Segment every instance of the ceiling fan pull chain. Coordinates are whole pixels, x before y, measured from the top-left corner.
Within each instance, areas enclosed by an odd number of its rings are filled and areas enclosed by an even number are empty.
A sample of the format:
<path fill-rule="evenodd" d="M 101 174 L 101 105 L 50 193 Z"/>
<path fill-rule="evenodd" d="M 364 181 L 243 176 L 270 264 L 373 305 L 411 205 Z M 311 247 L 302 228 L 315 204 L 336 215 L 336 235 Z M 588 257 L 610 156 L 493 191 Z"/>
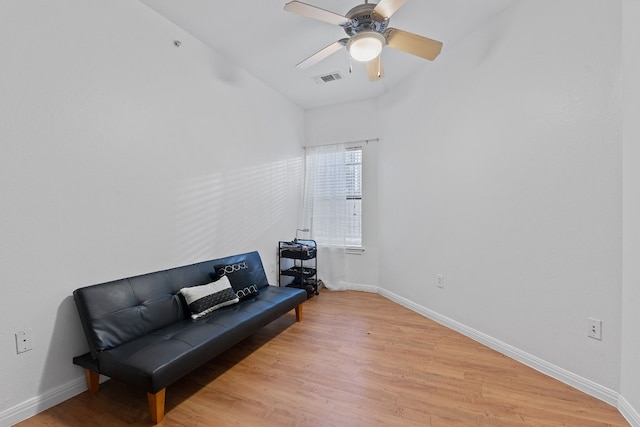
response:
<path fill-rule="evenodd" d="M 352 59 L 351 55 L 347 55 L 349 56 L 349 72 L 351 75 L 352 71 Z"/>

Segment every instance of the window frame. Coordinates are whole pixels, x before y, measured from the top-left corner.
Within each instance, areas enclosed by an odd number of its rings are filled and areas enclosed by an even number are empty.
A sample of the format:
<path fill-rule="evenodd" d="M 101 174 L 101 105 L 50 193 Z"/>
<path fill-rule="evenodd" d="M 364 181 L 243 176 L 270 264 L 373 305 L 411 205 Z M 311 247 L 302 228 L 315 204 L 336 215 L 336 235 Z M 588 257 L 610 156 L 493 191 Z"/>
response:
<path fill-rule="evenodd" d="M 358 152 L 355 162 L 349 162 L 349 154 L 345 159 L 345 169 L 356 166 L 356 171 L 352 172 L 354 176 L 353 191 L 351 191 L 349 183 L 350 182 L 349 173 L 347 173 L 347 190 L 346 201 L 348 204 L 350 200 L 359 200 L 359 207 L 355 208 L 355 212 L 359 212 L 357 222 L 358 231 L 357 236 L 347 233 L 348 235 L 345 239 L 345 248 L 349 251 L 361 252 L 363 248 L 363 197 L 364 193 L 363 189 L 364 181 L 363 177 L 364 165 L 364 147 L 360 144 L 354 144 L 345 147 L 345 151 Z M 352 218 L 348 219 L 349 225 L 346 230 L 353 230 Z M 350 209 L 348 213 L 352 212 Z M 355 190 L 359 190 L 357 193 Z"/>

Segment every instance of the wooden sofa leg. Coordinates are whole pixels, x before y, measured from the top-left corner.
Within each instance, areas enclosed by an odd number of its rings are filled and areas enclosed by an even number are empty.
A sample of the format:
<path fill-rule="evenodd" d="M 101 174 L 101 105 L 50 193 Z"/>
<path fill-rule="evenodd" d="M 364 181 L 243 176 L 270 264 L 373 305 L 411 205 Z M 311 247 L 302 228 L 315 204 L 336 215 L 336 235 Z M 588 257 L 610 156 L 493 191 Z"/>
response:
<path fill-rule="evenodd" d="M 160 423 L 164 417 L 165 405 L 165 397 L 166 387 L 155 394 L 147 393 L 149 409 L 150 413 L 151 419 L 154 423 Z"/>
<path fill-rule="evenodd" d="M 302 320 L 303 307 L 301 303 L 300 305 L 296 306 L 295 311 L 296 317 L 296 321 L 299 322 Z"/>
<path fill-rule="evenodd" d="M 94 394 L 98 392 L 99 386 L 99 373 L 85 368 L 84 371 L 88 390 L 90 394 Z"/>

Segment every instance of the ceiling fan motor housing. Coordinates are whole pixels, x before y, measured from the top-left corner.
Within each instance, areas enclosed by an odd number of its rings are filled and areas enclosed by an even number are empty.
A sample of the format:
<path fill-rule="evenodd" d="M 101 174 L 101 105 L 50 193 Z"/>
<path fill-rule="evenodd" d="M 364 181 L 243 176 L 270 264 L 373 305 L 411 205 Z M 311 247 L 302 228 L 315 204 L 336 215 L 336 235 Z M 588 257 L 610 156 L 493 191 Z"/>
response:
<path fill-rule="evenodd" d="M 374 11 L 376 4 L 362 4 L 353 8 L 345 15 L 350 21 L 349 23 L 344 25 L 343 28 L 347 35 L 353 36 L 363 31 L 374 31 L 383 34 L 387 28 L 390 20 L 377 15 Z"/>

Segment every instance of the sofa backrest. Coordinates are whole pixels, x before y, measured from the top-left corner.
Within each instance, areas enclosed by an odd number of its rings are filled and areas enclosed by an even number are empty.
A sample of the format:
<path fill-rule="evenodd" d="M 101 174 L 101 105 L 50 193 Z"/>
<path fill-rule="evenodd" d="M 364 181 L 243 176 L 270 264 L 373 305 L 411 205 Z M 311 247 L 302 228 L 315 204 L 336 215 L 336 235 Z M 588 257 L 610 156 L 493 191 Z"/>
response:
<path fill-rule="evenodd" d="M 261 288 L 269 285 L 259 253 L 255 251 L 247 253 L 198 263 L 80 288 L 73 293 L 91 353 L 95 359 L 100 351 L 107 350 L 159 329 L 187 318 L 188 314 L 178 294 L 181 288 L 201 285 L 211 282 L 215 266 L 246 263 L 248 273 L 254 284 Z"/>

